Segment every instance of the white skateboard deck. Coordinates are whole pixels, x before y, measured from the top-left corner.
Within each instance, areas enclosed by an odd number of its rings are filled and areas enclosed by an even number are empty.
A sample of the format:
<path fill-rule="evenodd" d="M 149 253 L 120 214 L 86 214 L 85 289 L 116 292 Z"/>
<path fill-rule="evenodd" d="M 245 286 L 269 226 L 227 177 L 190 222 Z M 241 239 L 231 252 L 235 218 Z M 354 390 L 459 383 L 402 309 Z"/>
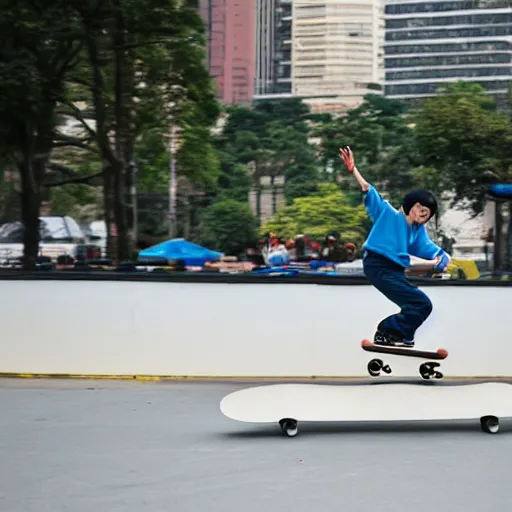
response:
<path fill-rule="evenodd" d="M 337 421 L 350 422 L 373 421 L 377 422 L 390 421 L 453 420 L 480 419 L 482 430 L 494 433 L 499 430 L 499 417 L 512 417 L 512 385 L 504 383 L 478 383 L 480 384 L 431 386 L 410 384 L 370 385 L 279 384 L 253 387 L 234 392 L 224 397 L 220 403 L 220 409 L 225 416 L 238 421 L 257 423 L 279 422 L 285 435 L 295 435 L 298 421 L 316 421 L 324 422 Z M 490 417 L 492 422 L 488 423 Z"/>

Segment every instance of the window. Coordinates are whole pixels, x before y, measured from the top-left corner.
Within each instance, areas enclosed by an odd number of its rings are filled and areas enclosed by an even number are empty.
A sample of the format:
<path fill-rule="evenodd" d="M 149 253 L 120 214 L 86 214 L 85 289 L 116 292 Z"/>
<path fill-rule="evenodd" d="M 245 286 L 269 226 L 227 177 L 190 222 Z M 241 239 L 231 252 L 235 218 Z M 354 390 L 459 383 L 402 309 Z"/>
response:
<path fill-rule="evenodd" d="M 508 67 L 503 67 L 499 68 L 493 67 L 487 67 L 483 68 L 465 68 L 433 69 L 426 69 L 410 71 L 404 71 L 386 72 L 386 80 L 408 80 L 436 78 L 468 78 L 494 76 L 510 76 L 512 79 L 512 68 Z"/>
<path fill-rule="evenodd" d="M 459 25 L 487 25 L 508 23 L 512 24 L 512 13 L 503 13 L 497 14 L 484 13 L 480 14 L 450 16 L 417 18 L 399 19 L 391 19 L 386 21 L 386 29 L 414 28 L 421 27 Z"/>
<path fill-rule="evenodd" d="M 489 37 L 510 35 L 512 31 L 512 25 L 510 26 L 486 26 L 471 28 L 452 28 L 448 27 L 442 30 L 426 30 L 410 31 L 390 32 L 386 33 L 385 39 L 388 41 L 403 41 L 412 40 L 435 39 L 445 39 L 471 37 Z"/>
<path fill-rule="evenodd" d="M 387 5 L 385 8 L 385 13 L 390 15 L 399 14 L 421 13 L 436 12 L 485 8 L 505 8 L 510 7 L 510 0 L 475 0 L 438 2 L 422 2 L 410 4 L 394 5 Z"/>
<path fill-rule="evenodd" d="M 443 55 L 405 58 L 396 58 L 386 59 L 385 64 L 385 68 L 429 67 L 430 66 L 456 66 L 478 64 L 489 64 L 512 63 L 512 53 L 484 53 L 472 55 Z"/>
<path fill-rule="evenodd" d="M 435 93 L 437 89 L 444 84 L 437 82 L 438 83 L 418 84 L 385 85 L 385 95 L 401 95 L 408 94 L 412 95 L 417 94 L 431 94 Z M 473 83 L 478 83 L 488 91 L 500 90 L 507 89 L 512 83 L 503 80 L 499 81 L 487 81 L 479 82 L 477 80 Z"/>
<path fill-rule="evenodd" d="M 465 51 L 490 51 L 507 50 L 512 51 L 512 44 L 505 41 L 494 41 L 490 42 L 477 42 L 455 43 L 426 44 L 424 45 L 407 45 L 387 46 L 385 49 L 385 55 L 391 55 L 400 54 L 400 55 L 420 53 L 458 52 Z"/>

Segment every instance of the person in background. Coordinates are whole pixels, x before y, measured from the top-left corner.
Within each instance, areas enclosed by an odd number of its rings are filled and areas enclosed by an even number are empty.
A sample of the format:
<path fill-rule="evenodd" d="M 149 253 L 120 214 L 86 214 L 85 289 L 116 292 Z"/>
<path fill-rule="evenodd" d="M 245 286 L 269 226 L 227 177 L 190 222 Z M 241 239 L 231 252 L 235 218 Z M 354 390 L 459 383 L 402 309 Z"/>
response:
<path fill-rule="evenodd" d="M 347 257 L 347 261 L 350 262 L 354 261 L 354 260 L 356 256 L 356 247 L 354 243 L 350 242 L 344 244 L 344 249 L 346 253 Z"/>
<path fill-rule="evenodd" d="M 290 261 L 290 255 L 285 245 L 285 240 L 282 238 L 278 238 L 276 234 L 269 232 L 266 245 L 261 251 L 267 265 L 271 267 L 278 267 L 288 265 Z"/>

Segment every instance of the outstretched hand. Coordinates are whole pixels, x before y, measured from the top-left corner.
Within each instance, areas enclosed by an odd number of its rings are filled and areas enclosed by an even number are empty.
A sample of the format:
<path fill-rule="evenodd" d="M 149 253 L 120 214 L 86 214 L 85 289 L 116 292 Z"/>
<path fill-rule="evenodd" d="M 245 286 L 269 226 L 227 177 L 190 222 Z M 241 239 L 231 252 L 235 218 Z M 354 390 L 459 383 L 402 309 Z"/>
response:
<path fill-rule="evenodd" d="M 355 167 L 354 156 L 349 146 L 344 147 L 346 148 L 341 148 L 339 149 L 340 155 L 344 162 L 349 172 L 353 172 L 353 171 Z"/>

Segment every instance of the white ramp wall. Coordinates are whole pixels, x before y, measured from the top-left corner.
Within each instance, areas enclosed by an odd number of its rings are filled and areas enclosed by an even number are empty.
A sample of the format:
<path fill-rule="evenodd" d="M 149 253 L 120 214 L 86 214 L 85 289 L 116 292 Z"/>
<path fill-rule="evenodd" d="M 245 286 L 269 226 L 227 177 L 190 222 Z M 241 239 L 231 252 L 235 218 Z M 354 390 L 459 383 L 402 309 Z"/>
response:
<path fill-rule="evenodd" d="M 360 348 L 361 338 L 372 338 L 377 322 L 398 309 L 370 285 L 261 284 L 172 282 L 43 280 L 2 280 L 0 288 L 1 311 L 0 373 L 160 376 L 235 377 L 350 377 L 367 376 L 366 366 L 371 356 Z M 423 288 L 434 303 L 433 315 L 417 333 L 417 347 L 428 348 L 446 347 L 450 356 L 442 363 L 445 377 L 483 377 L 512 376 L 512 339 L 510 326 L 512 318 L 512 287 L 465 285 L 429 286 Z M 410 375 L 417 375 L 415 368 L 409 368 Z"/>

